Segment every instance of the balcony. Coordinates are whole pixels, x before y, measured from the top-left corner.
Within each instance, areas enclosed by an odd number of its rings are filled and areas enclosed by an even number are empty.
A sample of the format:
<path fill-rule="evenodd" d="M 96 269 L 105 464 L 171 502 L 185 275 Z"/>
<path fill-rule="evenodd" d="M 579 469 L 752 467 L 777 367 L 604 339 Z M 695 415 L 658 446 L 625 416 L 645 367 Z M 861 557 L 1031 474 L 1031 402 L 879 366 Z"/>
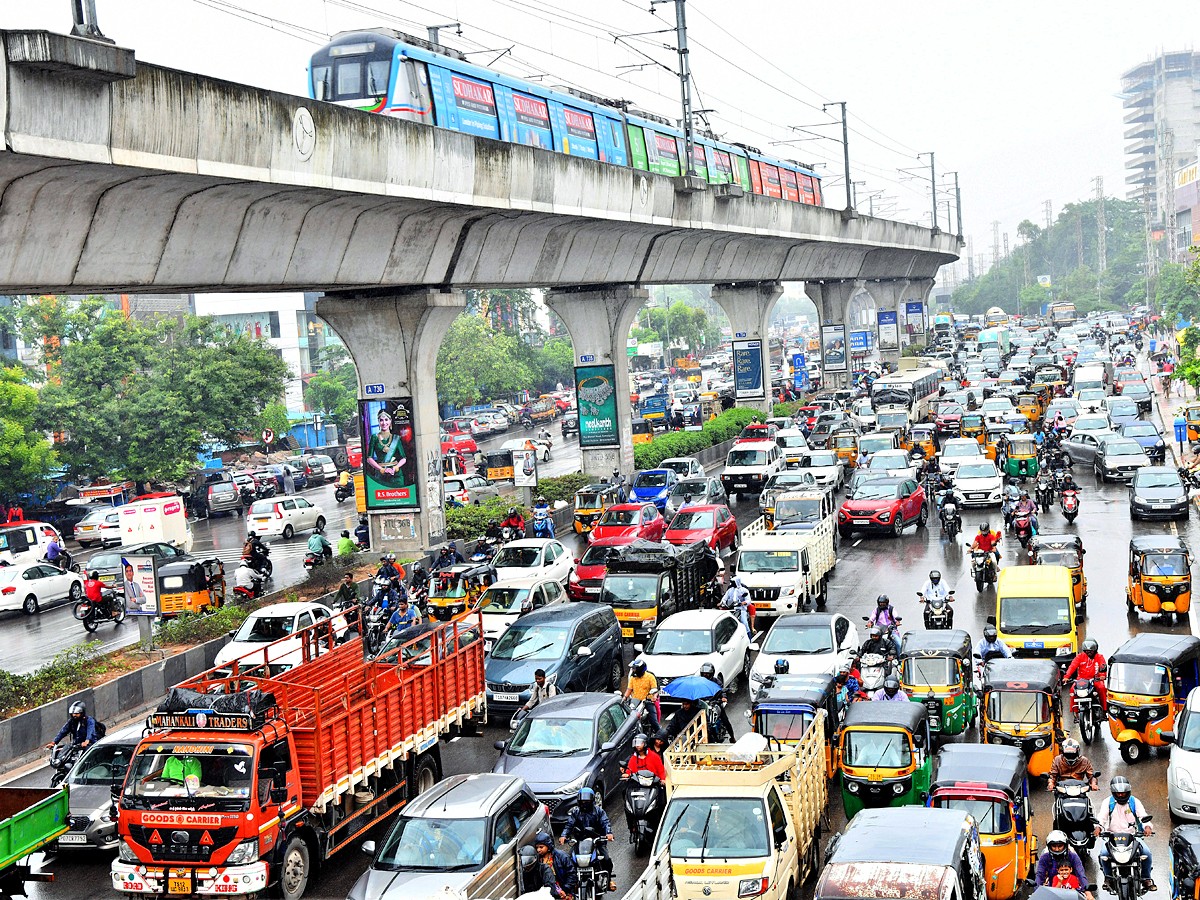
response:
<path fill-rule="evenodd" d="M 1152 123 L 1147 122 L 1143 122 L 1127 130 L 1124 134 L 1124 139 L 1131 140 L 1141 138 L 1153 138 L 1154 134 L 1154 127 Z"/>
<path fill-rule="evenodd" d="M 1127 155 L 1140 156 L 1154 153 L 1154 143 L 1152 139 L 1141 139 L 1125 146 L 1124 153 Z"/>
<path fill-rule="evenodd" d="M 1140 105 L 1123 118 L 1123 123 L 1128 124 L 1153 122 L 1154 116 L 1152 107 Z"/>

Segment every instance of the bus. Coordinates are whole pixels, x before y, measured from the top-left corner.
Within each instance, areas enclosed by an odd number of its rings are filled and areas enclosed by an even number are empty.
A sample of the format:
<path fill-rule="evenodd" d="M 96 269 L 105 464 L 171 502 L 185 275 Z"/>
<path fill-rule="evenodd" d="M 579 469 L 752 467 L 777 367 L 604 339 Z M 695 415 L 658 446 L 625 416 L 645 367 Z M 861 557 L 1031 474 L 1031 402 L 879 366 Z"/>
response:
<path fill-rule="evenodd" d="M 1077 314 L 1074 304 L 1069 301 L 1056 301 L 1051 303 L 1048 312 L 1050 324 L 1057 328 L 1074 324 L 1077 318 Z"/>
<path fill-rule="evenodd" d="M 1008 315 L 1001 307 L 993 307 L 988 309 L 985 315 L 985 323 L 987 327 L 1007 326 L 1010 320 Z"/>
<path fill-rule="evenodd" d="M 910 423 L 926 420 L 931 412 L 930 403 L 938 397 L 939 385 L 947 376 L 944 367 L 928 365 L 887 375 L 878 378 L 872 385 L 872 405 L 876 416 L 885 411 L 907 410 Z"/>

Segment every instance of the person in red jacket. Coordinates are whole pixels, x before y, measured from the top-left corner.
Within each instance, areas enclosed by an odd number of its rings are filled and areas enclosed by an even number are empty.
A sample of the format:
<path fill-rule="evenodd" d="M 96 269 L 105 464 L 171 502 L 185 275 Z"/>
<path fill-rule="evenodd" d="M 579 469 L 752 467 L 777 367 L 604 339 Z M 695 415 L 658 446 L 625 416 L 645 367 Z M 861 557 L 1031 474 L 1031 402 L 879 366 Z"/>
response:
<path fill-rule="evenodd" d="M 89 572 L 83 584 L 84 596 L 95 605 L 99 606 L 102 602 L 103 596 L 102 592 L 103 584 L 99 578 L 99 574 L 98 570 L 93 570 Z"/>
<path fill-rule="evenodd" d="M 1076 677 L 1092 680 L 1097 692 L 1102 709 L 1107 709 L 1107 689 L 1106 685 L 1107 663 L 1106 658 L 1098 652 L 1098 643 L 1093 639 L 1087 639 L 1082 643 L 1080 651 L 1067 669 L 1064 680 L 1069 683 Z M 1074 696 L 1072 691 L 1072 711 L 1076 710 Z"/>
<path fill-rule="evenodd" d="M 639 734 L 633 738 L 632 744 L 634 752 L 631 756 L 621 778 L 625 779 L 643 770 L 649 770 L 661 780 L 665 781 L 666 775 L 663 761 L 659 754 L 649 749 L 648 740 L 645 735 Z"/>

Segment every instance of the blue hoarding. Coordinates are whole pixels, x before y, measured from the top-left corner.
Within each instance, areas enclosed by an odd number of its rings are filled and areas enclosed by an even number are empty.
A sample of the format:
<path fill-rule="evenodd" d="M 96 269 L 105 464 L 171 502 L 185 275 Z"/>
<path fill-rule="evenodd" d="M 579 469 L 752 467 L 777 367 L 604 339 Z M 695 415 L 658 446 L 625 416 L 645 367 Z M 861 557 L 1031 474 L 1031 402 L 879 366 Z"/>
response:
<path fill-rule="evenodd" d="M 796 390 L 808 390 L 808 378 L 806 357 L 804 353 L 795 353 L 792 358 L 793 372 L 793 388 Z"/>
<path fill-rule="evenodd" d="M 735 398 L 741 400 L 765 399 L 762 363 L 762 342 L 758 340 L 732 341 Z"/>

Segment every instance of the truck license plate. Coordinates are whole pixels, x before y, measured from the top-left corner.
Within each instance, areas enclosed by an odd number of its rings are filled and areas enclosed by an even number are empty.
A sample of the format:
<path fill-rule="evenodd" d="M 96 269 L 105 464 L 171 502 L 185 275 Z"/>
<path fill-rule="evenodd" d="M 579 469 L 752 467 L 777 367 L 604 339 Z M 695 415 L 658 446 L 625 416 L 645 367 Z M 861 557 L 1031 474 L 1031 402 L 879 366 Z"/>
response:
<path fill-rule="evenodd" d="M 630 637 L 630 638 L 634 636 L 634 629 L 631 627 L 622 627 L 621 629 L 622 637 Z"/>
<path fill-rule="evenodd" d="M 192 892 L 192 880 L 190 875 L 181 877 L 174 875 L 168 876 L 167 891 L 168 895 L 190 895 Z"/>
<path fill-rule="evenodd" d="M 513 693 L 497 693 L 493 695 L 496 702 L 505 703 L 515 703 L 519 701 L 519 694 Z"/>
<path fill-rule="evenodd" d="M 59 844 L 80 845 L 86 844 L 88 840 L 86 835 L 81 833 L 65 833 L 58 838 Z"/>

